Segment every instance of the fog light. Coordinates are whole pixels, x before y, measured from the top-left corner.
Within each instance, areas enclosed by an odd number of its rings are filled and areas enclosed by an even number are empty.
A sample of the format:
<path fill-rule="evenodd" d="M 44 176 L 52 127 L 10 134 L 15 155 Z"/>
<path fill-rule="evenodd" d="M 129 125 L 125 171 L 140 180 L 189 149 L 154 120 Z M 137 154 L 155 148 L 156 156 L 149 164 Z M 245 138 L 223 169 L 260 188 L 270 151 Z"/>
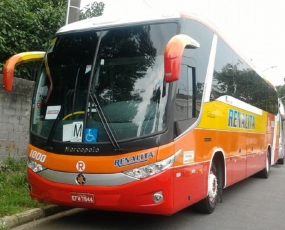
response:
<path fill-rule="evenodd" d="M 164 197 L 163 199 L 163 195 L 162 192 L 158 192 L 153 195 L 153 200 L 155 203 L 159 203 L 163 201 Z"/>

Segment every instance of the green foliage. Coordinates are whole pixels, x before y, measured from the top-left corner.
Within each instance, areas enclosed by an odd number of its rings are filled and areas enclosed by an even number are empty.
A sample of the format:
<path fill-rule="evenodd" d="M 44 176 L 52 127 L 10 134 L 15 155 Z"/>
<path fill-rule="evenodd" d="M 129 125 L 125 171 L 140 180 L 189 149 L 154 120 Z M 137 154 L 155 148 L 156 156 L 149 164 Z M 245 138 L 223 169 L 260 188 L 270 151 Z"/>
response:
<path fill-rule="evenodd" d="M 38 73 L 38 71 L 42 62 L 40 61 L 29 61 L 31 62 L 26 62 L 20 63 L 20 64 L 16 66 L 14 76 L 16 77 L 25 79 L 35 81 Z"/>
<path fill-rule="evenodd" d="M 0 71 L 1 73 L 7 59 L 15 54 L 28 51 L 45 51 L 47 48 L 53 35 L 55 34 L 57 30 L 65 24 L 67 4 L 67 0 L 0 0 L 0 26 L 1 24 L 0 33 Z M 30 80 L 34 80 L 36 71 L 39 63 L 32 62 L 30 63 L 21 64 L 17 67 L 15 76 Z M 103 2 L 95 2 L 89 5 L 88 5 L 80 12 L 79 19 L 81 20 L 87 18 L 94 17 L 102 15 L 105 6 Z"/>
<path fill-rule="evenodd" d="M 46 51 L 51 39 L 58 29 L 65 24 L 67 4 L 67 0 L 1 0 L 0 3 L 0 51 L 0 72 L 1 74 L 5 62 L 12 56 L 18 53 L 29 51 Z M 15 77 L 18 77 L 30 80 L 34 80 L 39 63 L 32 62 L 34 63 L 28 63 L 17 65 Z M 104 2 L 94 2 L 83 9 L 80 14 L 80 19 L 83 19 L 92 17 L 102 15 L 104 8 Z"/>
<path fill-rule="evenodd" d="M 1 24 L 0 33 L 0 70 L 2 73 L 2 68 L 6 60 L 13 55 L 21 52 L 30 51 L 41 51 L 46 49 L 52 36 L 60 27 L 64 25 L 67 0 L 60 0 L 56 1 L 46 0 L 0 0 L 0 26 Z"/>
<path fill-rule="evenodd" d="M 277 96 L 276 92 L 258 75 L 255 72 L 255 71 L 249 68 L 238 69 L 237 65 L 227 64 L 221 69 L 220 73 L 216 71 L 214 73 L 214 80 L 215 84 L 214 86 L 214 90 L 212 90 L 212 98 L 216 99 L 217 98 L 223 95 L 227 95 L 232 96 L 240 100 L 253 105 L 259 108 L 272 113 L 277 113 L 278 109 Z"/>
<path fill-rule="evenodd" d="M 101 16 L 103 13 L 103 9 L 104 11 L 105 4 L 102 2 L 96 3 L 98 2 L 93 2 L 93 3 L 88 5 L 82 10 L 81 11 L 79 16 L 79 20 L 81 20 L 94 17 Z"/>
<path fill-rule="evenodd" d="M 279 99 L 280 98 L 282 98 L 282 101 L 283 104 L 285 104 L 285 91 L 285 85 L 279 85 L 281 86 L 276 86 L 276 87 L 278 94 Z M 284 98 L 283 98 L 281 97 L 284 97 Z"/>
<path fill-rule="evenodd" d="M 11 215 L 20 212 L 33 208 L 40 207 L 44 206 L 44 204 L 39 203 L 31 199 L 28 192 L 28 187 L 26 175 L 26 163 L 17 161 L 12 158 L 8 158 L 5 162 L 0 163 L 0 178 L 1 176 L 0 185 L 0 217 L 7 215 Z"/>

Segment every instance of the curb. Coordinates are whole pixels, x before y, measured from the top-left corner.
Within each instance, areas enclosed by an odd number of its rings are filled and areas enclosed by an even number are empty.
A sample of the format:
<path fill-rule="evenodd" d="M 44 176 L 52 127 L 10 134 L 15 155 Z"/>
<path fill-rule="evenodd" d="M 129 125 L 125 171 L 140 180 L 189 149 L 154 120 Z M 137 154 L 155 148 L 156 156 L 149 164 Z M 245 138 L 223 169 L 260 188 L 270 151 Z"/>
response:
<path fill-rule="evenodd" d="M 52 205 L 44 208 L 36 208 L 20 213 L 9 216 L 7 216 L 0 218 L 0 228 L 12 228 L 23 224 L 29 222 L 53 215 L 58 213 L 64 211 L 71 209 L 71 207 L 59 206 Z"/>

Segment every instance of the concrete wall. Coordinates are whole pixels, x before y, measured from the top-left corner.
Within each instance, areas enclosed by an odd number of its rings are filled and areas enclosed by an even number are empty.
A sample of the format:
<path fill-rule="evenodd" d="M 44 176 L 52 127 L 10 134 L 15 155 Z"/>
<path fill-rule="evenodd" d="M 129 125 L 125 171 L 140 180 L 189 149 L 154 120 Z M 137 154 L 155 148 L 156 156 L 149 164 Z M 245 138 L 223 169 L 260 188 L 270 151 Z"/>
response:
<path fill-rule="evenodd" d="M 6 159 L 8 156 L 18 160 L 22 160 L 26 158 L 26 153 L 29 136 L 29 127 L 32 93 L 33 95 L 34 82 L 32 81 L 16 78 L 14 78 L 13 91 L 11 92 L 7 92 L 0 86 L 0 162 Z M 0 81 L 3 86 L 2 75 L 0 73 Z"/>

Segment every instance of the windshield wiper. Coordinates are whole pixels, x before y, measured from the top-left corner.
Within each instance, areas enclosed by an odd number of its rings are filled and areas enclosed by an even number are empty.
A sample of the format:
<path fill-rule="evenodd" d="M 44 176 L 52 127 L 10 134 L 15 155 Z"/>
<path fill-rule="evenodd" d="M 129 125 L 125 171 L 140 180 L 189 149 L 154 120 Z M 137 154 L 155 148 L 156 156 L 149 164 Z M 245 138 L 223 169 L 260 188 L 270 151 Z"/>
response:
<path fill-rule="evenodd" d="M 59 113 L 51 129 L 48 137 L 47 144 L 48 148 L 50 148 L 49 146 L 54 136 L 56 128 L 60 120 L 63 116 L 64 112 L 65 107 L 66 109 L 67 103 L 68 103 L 71 96 L 72 95 L 74 94 L 72 105 L 72 114 L 74 113 L 74 109 L 76 93 L 77 89 L 78 80 L 80 69 L 79 67 L 77 71 L 77 72 L 75 85 L 73 89 L 68 90 L 66 97 L 65 103 L 62 105 Z"/>
<path fill-rule="evenodd" d="M 90 94 L 91 99 L 99 116 L 99 117 L 106 132 L 108 137 L 109 137 L 110 141 L 113 146 L 116 152 L 122 150 L 115 137 L 109 125 L 106 117 L 100 105 L 97 97 L 96 94 L 91 91 Z"/>
<path fill-rule="evenodd" d="M 95 67 L 100 68 L 98 64 L 96 66 L 96 62 L 102 37 L 103 37 L 105 33 L 101 30 L 98 40 L 95 52 L 91 70 L 89 82 L 88 93 L 94 105 L 96 110 L 98 113 L 100 119 L 109 139 L 115 150 L 115 151 L 119 151 L 122 150 L 122 149 L 118 143 L 109 125 L 105 115 L 101 107 L 97 97 L 94 91 L 91 87 L 94 76 L 95 78 L 95 82 L 98 82 L 99 76 L 99 69 L 97 69 L 97 73 L 95 73 Z M 87 115 L 86 117 L 85 115 L 84 122 L 86 124 Z M 86 110 L 87 112 L 88 105 L 86 102 Z"/>
<path fill-rule="evenodd" d="M 70 89 L 67 94 L 66 100 L 64 105 L 60 107 L 62 108 L 61 109 L 52 127 L 48 137 L 47 143 L 49 146 L 51 142 L 55 133 L 56 128 L 60 120 L 63 116 L 62 116 L 64 112 L 63 112 L 66 106 L 71 95 L 73 95 L 75 91 L 74 89 Z"/>

